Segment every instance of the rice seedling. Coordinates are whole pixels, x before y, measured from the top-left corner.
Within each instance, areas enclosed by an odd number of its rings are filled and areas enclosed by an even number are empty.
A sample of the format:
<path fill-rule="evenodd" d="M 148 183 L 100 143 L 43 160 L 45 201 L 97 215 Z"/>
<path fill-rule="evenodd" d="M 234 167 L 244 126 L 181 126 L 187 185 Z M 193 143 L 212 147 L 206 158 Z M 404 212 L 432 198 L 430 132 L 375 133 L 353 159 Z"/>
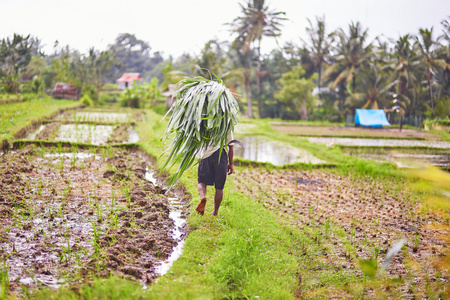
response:
<path fill-rule="evenodd" d="M 174 134 L 175 136 L 171 144 L 165 152 L 169 152 L 167 159 L 163 165 L 162 169 L 170 168 L 179 162 L 178 170 L 170 178 L 169 185 L 173 184 L 179 180 L 184 172 L 194 163 L 197 154 L 202 147 L 214 146 L 221 145 L 220 155 L 222 150 L 227 143 L 227 137 L 230 131 L 234 131 L 234 127 L 238 121 L 238 104 L 232 94 L 217 76 L 218 82 L 206 79 L 202 77 L 197 77 L 182 80 L 178 84 L 175 93 L 177 100 L 166 115 L 172 113 L 168 126 L 164 135 L 166 138 Z"/>

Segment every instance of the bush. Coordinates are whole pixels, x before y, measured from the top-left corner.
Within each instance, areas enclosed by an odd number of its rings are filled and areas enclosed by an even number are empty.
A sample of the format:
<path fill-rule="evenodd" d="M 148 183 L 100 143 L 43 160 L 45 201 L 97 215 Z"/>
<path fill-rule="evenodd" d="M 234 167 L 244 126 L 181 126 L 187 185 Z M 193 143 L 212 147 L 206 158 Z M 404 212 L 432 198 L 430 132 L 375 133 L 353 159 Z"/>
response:
<path fill-rule="evenodd" d="M 119 95 L 115 93 L 105 92 L 100 92 L 99 95 L 99 102 L 102 103 L 114 103 L 118 101 L 118 97 Z"/>
<path fill-rule="evenodd" d="M 165 115 L 168 110 L 168 108 L 164 105 L 166 104 L 159 104 L 152 106 L 152 108 L 156 113 L 161 115 Z"/>
<path fill-rule="evenodd" d="M 141 107 L 140 103 L 142 97 L 140 88 L 136 87 L 137 88 L 129 88 L 123 91 L 120 97 L 120 106 L 125 107 L 139 108 Z"/>
<path fill-rule="evenodd" d="M 107 83 L 103 85 L 102 90 L 107 91 L 117 91 L 118 89 L 118 85 L 114 83 Z"/>
<path fill-rule="evenodd" d="M 31 86 L 33 93 L 39 94 L 40 93 L 44 90 L 44 82 L 42 78 L 38 77 L 37 77 L 33 79 L 32 82 Z"/>
<path fill-rule="evenodd" d="M 83 104 L 81 105 L 87 106 L 91 106 L 93 105 L 93 101 L 91 97 L 90 98 L 89 94 L 84 94 L 79 101 Z"/>

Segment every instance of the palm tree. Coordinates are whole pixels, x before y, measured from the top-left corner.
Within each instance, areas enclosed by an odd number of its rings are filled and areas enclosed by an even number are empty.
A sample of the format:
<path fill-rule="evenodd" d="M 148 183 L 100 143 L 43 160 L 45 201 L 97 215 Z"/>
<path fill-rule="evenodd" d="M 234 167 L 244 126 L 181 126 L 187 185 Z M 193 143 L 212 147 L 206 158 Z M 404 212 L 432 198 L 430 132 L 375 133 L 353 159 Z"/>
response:
<path fill-rule="evenodd" d="M 355 92 L 356 84 L 356 77 L 360 69 L 364 67 L 372 52 L 372 43 L 365 46 L 368 35 L 368 29 L 364 30 L 359 22 L 355 23 L 352 22 L 349 26 L 349 36 L 341 29 L 335 34 L 339 37 L 339 42 L 336 48 L 337 54 L 334 58 L 335 63 L 328 68 L 324 74 L 326 78 L 332 78 L 334 79 L 331 86 L 334 90 L 341 82 L 345 82 L 347 84 L 351 83 L 351 92 Z"/>
<path fill-rule="evenodd" d="M 320 18 L 316 16 L 317 26 L 318 27 L 314 27 L 311 21 L 308 18 L 309 27 L 306 28 L 307 33 L 309 34 L 310 46 L 306 45 L 309 43 L 304 42 L 306 50 L 307 50 L 312 61 L 314 68 L 318 74 L 318 96 L 320 100 L 320 92 L 322 73 L 323 65 L 327 60 L 328 54 L 329 56 L 332 34 L 326 34 L 325 22 L 324 17 Z"/>
<path fill-rule="evenodd" d="M 363 92 L 357 93 L 352 93 L 346 100 L 346 105 L 353 109 L 355 108 L 372 109 L 386 108 L 389 104 L 389 95 L 392 94 L 389 90 L 398 82 L 388 80 L 388 65 L 381 66 L 378 61 L 372 61 L 369 68 L 364 70 L 361 74 L 360 78 L 361 90 Z"/>
<path fill-rule="evenodd" d="M 257 92 L 260 93 L 261 85 L 260 81 L 261 65 L 260 57 L 261 55 L 261 41 L 264 36 L 276 37 L 281 34 L 281 21 L 287 20 L 283 16 L 286 12 L 270 11 L 264 0 L 248 0 L 245 6 L 241 3 L 242 16 L 237 17 L 230 25 L 232 26 L 232 31 L 238 33 L 238 38 L 242 40 L 242 50 L 243 54 L 247 53 L 253 43 L 257 40 L 256 49 L 257 75 Z M 248 113 L 250 118 L 254 116 L 251 108 L 251 99 L 247 99 L 249 109 Z M 247 96 L 249 93 L 247 90 Z"/>
<path fill-rule="evenodd" d="M 419 72 L 420 64 L 419 57 L 413 47 L 411 41 L 413 38 L 411 35 L 407 34 L 400 37 L 396 43 L 394 52 L 393 54 L 395 58 L 395 63 L 391 64 L 393 70 L 392 80 L 397 80 L 396 93 L 401 104 L 405 106 L 405 110 L 409 107 L 415 97 L 413 92 L 418 82 L 415 74 Z"/>
<path fill-rule="evenodd" d="M 426 72 L 427 82 L 429 90 L 431 104 L 431 108 L 433 111 L 434 107 L 432 85 L 432 76 L 433 70 L 439 62 L 436 61 L 435 52 L 435 47 L 440 44 L 438 42 L 439 38 L 436 40 L 433 39 L 433 26 L 430 30 L 426 29 L 419 29 L 419 34 L 416 38 L 416 44 L 422 56 L 422 60 L 426 67 Z"/>

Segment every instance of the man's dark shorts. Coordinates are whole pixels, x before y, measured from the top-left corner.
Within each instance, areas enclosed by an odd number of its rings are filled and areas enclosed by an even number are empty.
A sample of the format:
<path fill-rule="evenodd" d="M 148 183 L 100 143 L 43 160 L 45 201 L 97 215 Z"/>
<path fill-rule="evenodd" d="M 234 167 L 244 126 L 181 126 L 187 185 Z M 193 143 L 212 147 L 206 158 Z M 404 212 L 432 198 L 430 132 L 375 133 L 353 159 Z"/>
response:
<path fill-rule="evenodd" d="M 219 163 L 219 158 L 220 148 L 210 156 L 204 159 L 199 162 L 198 171 L 198 182 L 203 183 L 210 186 L 214 185 L 217 190 L 223 190 L 226 181 L 228 165 L 228 156 L 227 152 L 223 148 L 221 155 Z"/>

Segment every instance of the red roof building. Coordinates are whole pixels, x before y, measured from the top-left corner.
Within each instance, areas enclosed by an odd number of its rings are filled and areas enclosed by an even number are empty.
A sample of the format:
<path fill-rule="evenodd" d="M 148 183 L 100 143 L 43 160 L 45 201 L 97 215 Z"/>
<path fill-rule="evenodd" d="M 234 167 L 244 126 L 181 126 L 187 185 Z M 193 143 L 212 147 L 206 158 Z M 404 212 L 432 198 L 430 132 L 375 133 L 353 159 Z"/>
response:
<path fill-rule="evenodd" d="M 122 90 L 133 86 L 134 82 L 143 79 L 140 77 L 140 73 L 124 73 L 120 78 L 115 81 L 118 83 L 118 89 L 122 89 Z"/>

